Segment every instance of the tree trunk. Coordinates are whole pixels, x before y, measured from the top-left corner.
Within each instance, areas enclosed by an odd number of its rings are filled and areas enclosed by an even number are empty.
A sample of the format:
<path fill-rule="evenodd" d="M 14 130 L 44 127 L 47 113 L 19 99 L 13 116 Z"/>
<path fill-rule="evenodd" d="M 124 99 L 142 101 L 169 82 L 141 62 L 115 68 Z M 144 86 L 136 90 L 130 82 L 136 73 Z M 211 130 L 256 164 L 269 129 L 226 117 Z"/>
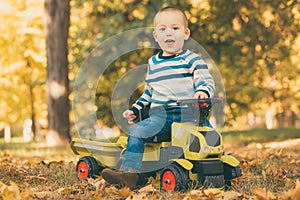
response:
<path fill-rule="evenodd" d="M 68 67 L 68 46 L 67 42 L 69 29 L 70 7 L 70 0 L 45 0 L 45 22 L 46 38 L 47 60 L 47 80 L 46 85 L 47 89 L 48 111 L 48 132 L 46 138 L 49 146 L 67 145 L 71 138 L 70 135 L 70 128 L 69 115 L 70 107 L 68 98 L 69 90 Z"/>

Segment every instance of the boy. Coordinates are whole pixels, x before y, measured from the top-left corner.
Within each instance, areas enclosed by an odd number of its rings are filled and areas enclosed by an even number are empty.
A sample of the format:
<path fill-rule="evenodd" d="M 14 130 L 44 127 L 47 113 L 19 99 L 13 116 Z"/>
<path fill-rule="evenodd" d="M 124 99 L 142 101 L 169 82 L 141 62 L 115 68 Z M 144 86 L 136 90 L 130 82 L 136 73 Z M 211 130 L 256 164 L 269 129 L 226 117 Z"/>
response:
<path fill-rule="evenodd" d="M 215 90 L 214 85 L 214 81 L 208 70 L 207 64 L 196 54 L 187 49 L 183 50 L 184 41 L 189 39 L 190 35 L 187 18 L 183 11 L 174 7 L 167 7 L 160 10 L 154 17 L 154 28 L 153 35 L 162 50 L 156 55 L 152 56 L 149 60 L 144 92 L 130 110 L 126 110 L 122 115 L 131 123 L 136 119 L 140 110 L 151 104 L 149 118 L 143 120 L 132 126 L 128 133 L 128 142 L 122 166 L 122 171 L 118 172 L 110 169 L 104 169 L 101 176 L 110 183 L 135 188 L 138 180 L 138 174 L 140 171 L 144 149 L 144 139 L 153 137 L 160 134 L 170 134 L 171 129 L 171 125 L 174 121 L 178 122 L 191 120 L 191 113 L 186 109 L 174 106 L 178 99 L 197 98 L 206 98 L 213 97 Z"/>

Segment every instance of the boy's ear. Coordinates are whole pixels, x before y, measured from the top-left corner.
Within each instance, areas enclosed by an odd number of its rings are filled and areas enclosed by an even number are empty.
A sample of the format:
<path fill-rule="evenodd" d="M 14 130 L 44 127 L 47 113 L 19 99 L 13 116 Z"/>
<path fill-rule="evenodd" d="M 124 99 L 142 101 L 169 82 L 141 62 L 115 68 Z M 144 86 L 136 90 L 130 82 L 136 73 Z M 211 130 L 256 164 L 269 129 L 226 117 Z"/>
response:
<path fill-rule="evenodd" d="M 185 30 L 185 40 L 188 40 L 190 36 L 190 30 L 191 29 L 187 28 Z"/>
<path fill-rule="evenodd" d="M 155 40 L 155 42 L 159 42 L 157 40 L 157 35 L 155 29 L 153 32 L 153 36 Z"/>

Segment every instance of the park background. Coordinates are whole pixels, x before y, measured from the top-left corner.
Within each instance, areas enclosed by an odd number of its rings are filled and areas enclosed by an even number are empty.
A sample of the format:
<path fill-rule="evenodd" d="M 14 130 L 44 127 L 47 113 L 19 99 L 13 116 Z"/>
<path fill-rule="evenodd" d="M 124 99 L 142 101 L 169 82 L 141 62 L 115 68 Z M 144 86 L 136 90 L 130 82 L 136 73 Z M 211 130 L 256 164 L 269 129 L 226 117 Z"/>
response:
<path fill-rule="evenodd" d="M 219 69 L 226 92 L 225 121 L 223 132 L 231 132 L 232 143 L 248 134 L 252 134 L 264 140 L 299 138 L 300 116 L 299 112 L 300 106 L 300 9 L 299 0 L 249 0 L 231 0 L 227 1 L 207 0 L 193 0 L 189 1 L 177 0 L 158 1 L 154 0 L 98 0 L 90 1 L 82 0 L 62 1 L 46 0 L 0 0 L 0 46 L 0 92 L 1 96 L 0 107 L 0 137 L 6 136 L 1 142 L 1 149 L 14 152 L 12 154 L 6 152 L 4 158 L 19 154 L 11 150 L 25 144 L 36 145 L 44 142 L 46 146 L 60 146 L 69 142 L 80 130 L 74 126 L 72 107 L 74 81 L 81 65 L 95 47 L 111 37 L 127 30 L 144 27 L 151 27 L 154 13 L 164 6 L 176 6 L 184 9 L 190 21 L 191 37 L 204 47 Z M 101 127 L 106 130 L 116 130 L 115 123 L 111 113 L 110 102 L 113 86 L 124 73 L 146 61 L 154 53 L 150 48 L 143 51 L 135 51 L 121 57 L 111 64 L 106 73 L 102 76 L 96 91 L 97 98 L 95 109 Z M 83 120 L 84 129 L 93 128 L 93 124 L 89 124 Z M 291 189 L 297 184 L 292 178 Z M 247 145 L 253 138 L 252 136 L 247 138 Z M 296 164 L 299 169 L 299 160 L 295 159 Z M 3 182 L 8 185 L 9 177 Z"/>

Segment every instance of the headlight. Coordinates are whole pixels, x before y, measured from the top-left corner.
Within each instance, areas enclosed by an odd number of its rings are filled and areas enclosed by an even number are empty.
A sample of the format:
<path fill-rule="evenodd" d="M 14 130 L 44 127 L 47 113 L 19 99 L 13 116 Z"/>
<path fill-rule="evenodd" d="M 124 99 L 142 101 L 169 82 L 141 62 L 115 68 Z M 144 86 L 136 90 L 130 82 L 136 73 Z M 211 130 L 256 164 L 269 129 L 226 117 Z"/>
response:
<path fill-rule="evenodd" d="M 210 153 L 214 150 L 213 149 L 212 147 L 206 147 L 208 146 L 204 147 L 204 152 L 209 153 Z"/>

